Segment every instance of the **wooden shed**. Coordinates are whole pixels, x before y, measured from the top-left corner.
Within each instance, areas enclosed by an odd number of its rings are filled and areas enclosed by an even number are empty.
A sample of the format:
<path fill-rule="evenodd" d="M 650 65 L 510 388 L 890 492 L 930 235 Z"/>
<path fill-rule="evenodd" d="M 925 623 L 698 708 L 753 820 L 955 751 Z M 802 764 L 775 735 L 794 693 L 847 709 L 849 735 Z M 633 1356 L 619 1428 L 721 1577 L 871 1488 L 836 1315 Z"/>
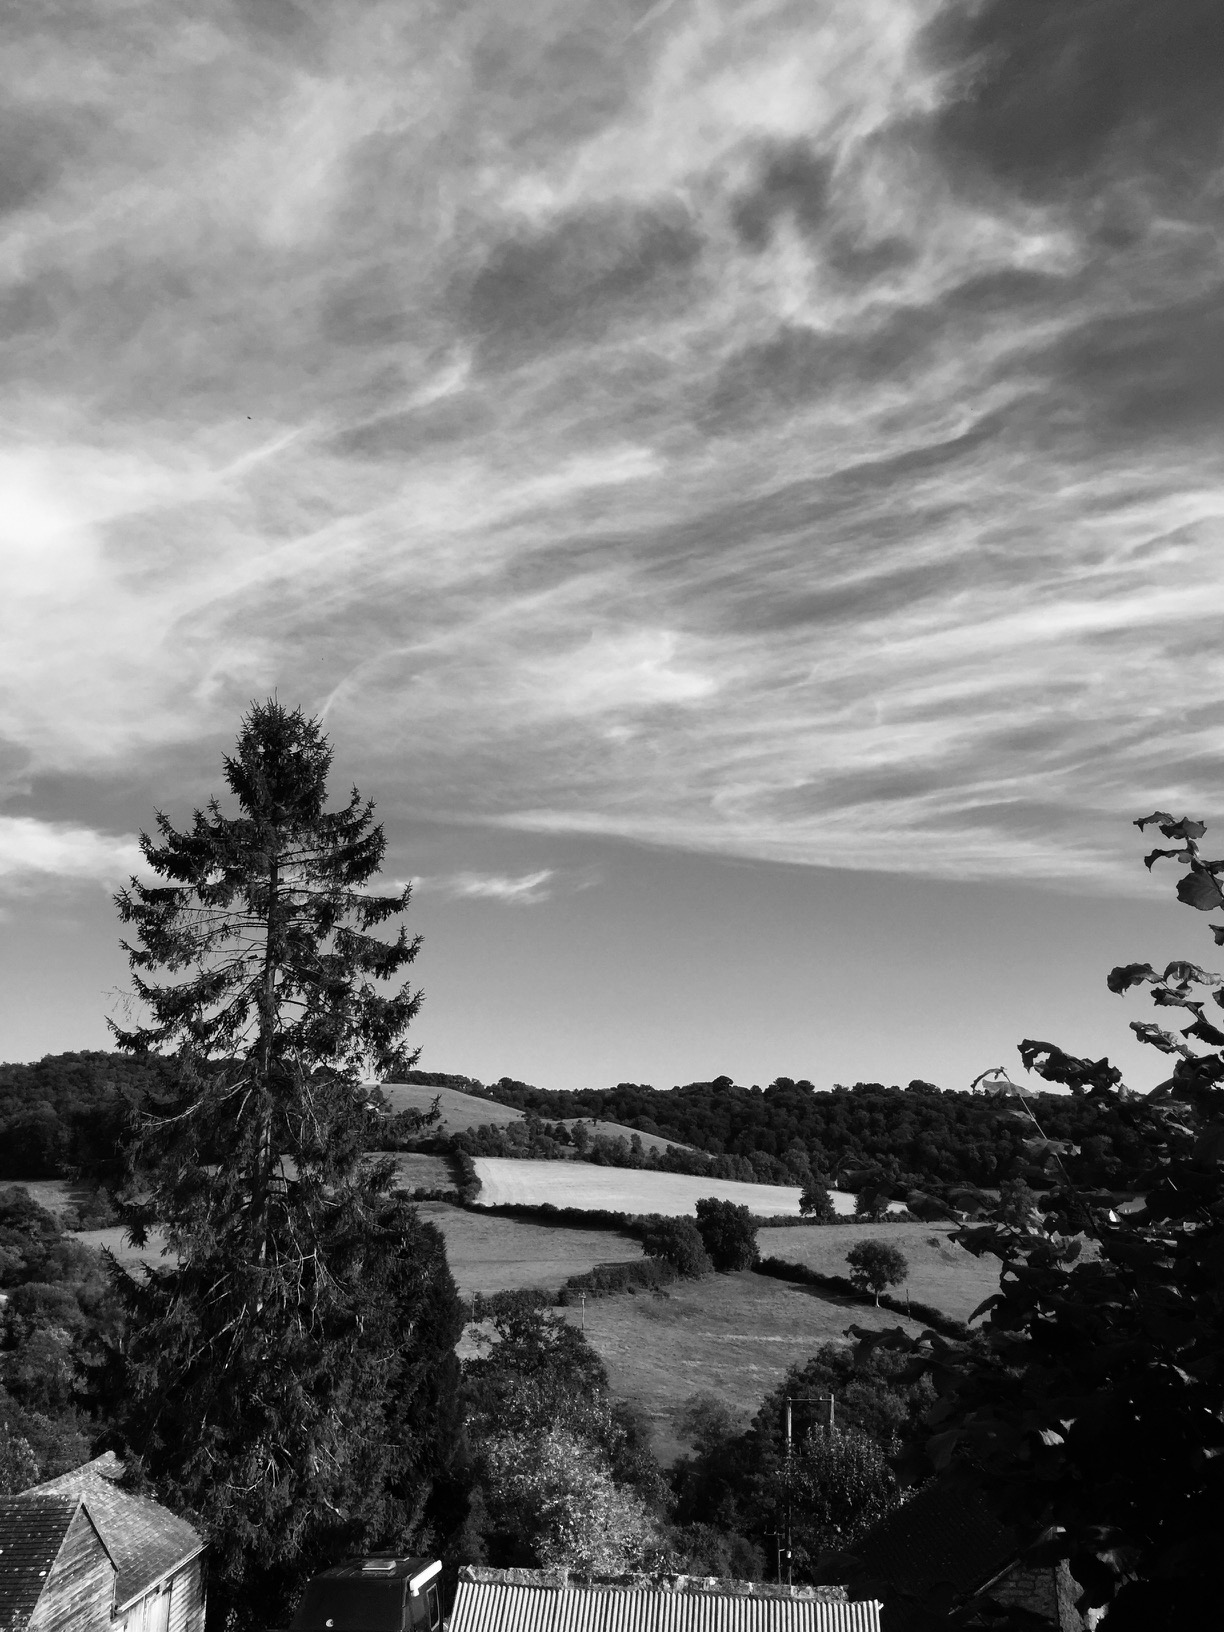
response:
<path fill-rule="evenodd" d="M 0 1628 L 5 1632 L 94 1632 L 111 1624 L 117 1568 L 82 1499 L 67 1494 L 0 1498 Z"/>
<path fill-rule="evenodd" d="M 158 1503 L 117 1488 L 123 1467 L 110 1454 L 0 1503 L 0 1632 L 203 1632 L 205 1610 L 204 1543 L 193 1527 Z"/>

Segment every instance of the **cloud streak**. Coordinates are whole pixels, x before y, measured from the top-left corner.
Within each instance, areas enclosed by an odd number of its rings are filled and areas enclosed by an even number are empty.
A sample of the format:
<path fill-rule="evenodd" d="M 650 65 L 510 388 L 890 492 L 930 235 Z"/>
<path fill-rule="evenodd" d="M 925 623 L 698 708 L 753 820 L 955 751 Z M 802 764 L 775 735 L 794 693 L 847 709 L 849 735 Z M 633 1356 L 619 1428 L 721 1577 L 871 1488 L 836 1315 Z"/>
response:
<path fill-rule="evenodd" d="M 46 822 L 30 817 L 0 816 L 0 890 L 25 891 L 52 883 L 89 881 L 113 886 L 143 868 L 143 859 L 135 837 L 116 837 L 83 826 Z"/>
<path fill-rule="evenodd" d="M 1224 45 L 1213 7 L 1179 0 L 1154 33 L 1136 0 L 1044 9 L 1032 30 L 1003 1 L 783 0 L 500 6 L 265 4 L 134 11 L 58 33 L 43 7 L 21 7 L 5 67 L 14 111 L 0 142 L 0 297 L 10 394 L 0 454 L 5 516 L 0 793 L 34 799 L 47 778 L 86 775 L 104 789 L 178 765 L 188 744 L 226 741 L 245 702 L 271 689 L 320 710 L 386 808 L 436 821 L 633 839 L 813 864 L 1116 886 L 1132 876 L 1120 819 L 1162 803 L 1212 809 L 1221 747 L 1224 474 L 1218 110 Z M 486 898 L 531 900 L 547 883 L 489 874 Z"/>
<path fill-rule="evenodd" d="M 414 888 L 421 891 L 442 893 L 454 900 L 486 900 L 508 905 L 528 905 L 548 900 L 553 891 L 548 887 L 556 875 L 553 869 L 543 869 L 517 876 L 497 875 L 466 871 L 439 878 L 424 877 L 414 881 Z"/>

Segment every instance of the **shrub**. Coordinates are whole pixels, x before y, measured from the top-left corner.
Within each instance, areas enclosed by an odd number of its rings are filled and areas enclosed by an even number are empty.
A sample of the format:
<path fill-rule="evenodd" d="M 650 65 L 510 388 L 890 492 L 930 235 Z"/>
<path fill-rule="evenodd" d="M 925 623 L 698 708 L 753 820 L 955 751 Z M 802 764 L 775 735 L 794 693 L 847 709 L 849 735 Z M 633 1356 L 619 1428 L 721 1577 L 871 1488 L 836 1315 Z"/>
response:
<path fill-rule="evenodd" d="M 675 1282 L 678 1272 L 669 1262 L 648 1257 L 643 1260 L 602 1264 L 585 1273 L 569 1278 L 557 1296 L 556 1302 L 561 1305 L 572 1305 L 578 1303 L 582 1294 L 595 1298 L 626 1292 L 633 1293 L 640 1289 L 660 1289 Z"/>
<path fill-rule="evenodd" d="M 716 1270 L 724 1272 L 752 1267 L 757 1255 L 756 1234 L 757 1227 L 747 1207 L 715 1198 L 701 1198 L 696 1203 L 697 1227 L 706 1251 Z"/>
<path fill-rule="evenodd" d="M 469 1318 L 474 1321 L 509 1317 L 551 1307 L 554 1302 L 554 1296 L 545 1290 L 534 1288 L 503 1289 L 489 1294 L 475 1292 L 471 1298 Z"/>
<path fill-rule="evenodd" d="M 652 1258 L 664 1260 L 685 1278 L 700 1278 L 712 1272 L 714 1266 L 707 1252 L 699 1229 L 691 1219 L 656 1215 L 642 1220 L 640 1235 L 644 1251 Z"/>

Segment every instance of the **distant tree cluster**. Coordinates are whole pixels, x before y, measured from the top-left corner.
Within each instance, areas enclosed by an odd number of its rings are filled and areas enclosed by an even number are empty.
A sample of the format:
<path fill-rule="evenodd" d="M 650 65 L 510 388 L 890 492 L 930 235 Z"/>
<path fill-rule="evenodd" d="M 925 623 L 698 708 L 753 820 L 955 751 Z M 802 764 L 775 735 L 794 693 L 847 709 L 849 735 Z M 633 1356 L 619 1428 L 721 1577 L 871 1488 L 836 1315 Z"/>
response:
<path fill-rule="evenodd" d="M 85 1169 L 91 1176 L 114 1177 L 120 1162 L 120 1150 L 129 1128 L 134 1108 L 150 1096 L 167 1090 L 172 1077 L 166 1062 L 155 1056 L 134 1057 L 116 1052 L 90 1051 L 50 1055 L 32 1064 L 0 1064 L 0 1180 L 22 1180 L 60 1177 Z"/>
<path fill-rule="evenodd" d="M 738 1086 L 727 1076 L 665 1090 L 628 1082 L 604 1091 L 546 1091 L 504 1078 L 488 1087 L 466 1081 L 465 1090 L 520 1109 L 561 1146 L 555 1123 L 561 1117 L 614 1122 L 674 1143 L 664 1157 L 634 1151 L 627 1139 L 590 1136 L 583 1159 L 620 1166 L 653 1166 L 705 1176 L 821 1189 L 831 1186 L 877 1194 L 883 1204 L 920 1191 L 951 1199 L 959 1187 L 997 1187 L 1002 1181 L 1022 1179 L 1037 1189 L 1048 1188 L 1048 1176 L 1025 1144 L 1027 1130 L 990 1094 L 944 1091 L 916 1078 L 906 1088 L 866 1082 L 818 1093 L 810 1082 L 781 1077 L 764 1089 Z M 1050 1136 L 1076 1145 L 1076 1176 L 1091 1185 L 1127 1188 L 1146 1162 L 1143 1139 L 1117 1105 L 1040 1093 L 1031 1102 Z M 480 1129 L 478 1155 L 514 1154 L 530 1135 L 505 1129 Z M 407 1080 L 443 1083 L 440 1074 L 410 1072 Z"/>

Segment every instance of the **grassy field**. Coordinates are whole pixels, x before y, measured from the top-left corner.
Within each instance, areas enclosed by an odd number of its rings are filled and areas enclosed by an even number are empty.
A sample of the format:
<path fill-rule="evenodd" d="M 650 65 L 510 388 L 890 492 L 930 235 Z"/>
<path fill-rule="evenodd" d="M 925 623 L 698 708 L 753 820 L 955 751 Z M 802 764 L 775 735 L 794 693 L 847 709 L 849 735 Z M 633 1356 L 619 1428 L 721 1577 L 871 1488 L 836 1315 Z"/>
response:
<path fill-rule="evenodd" d="M 651 1419 L 655 1453 L 667 1463 L 689 1448 L 675 1436 L 673 1417 L 677 1407 L 695 1392 L 710 1392 L 747 1418 L 755 1412 L 763 1395 L 780 1382 L 789 1366 L 807 1359 L 822 1342 L 842 1339 L 850 1323 L 872 1328 L 901 1326 L 916 1333 L 922 1327 L 893 1314 L 744 1271 L 675 1285 L 662 1293 L 638 1293 L 588 1301 L 585 1311 L 585 1333 L 606 1364 L 614 1393 L 641 1406 Z M 578 1324 L 584 1317 L 579 1309 L 565 1309 L 565 1317 Z"/>
<path fill-rule="evenodd" d="M 150 1231 L 148 1246 L 141 1249 L 136 1248 L 126 1241 L 124 1229 L 118 1225 L 106 1228 L 72 1233 L 75 1239 L 98 1250 L 109 1250 L 120 1263 L 130 1268 L 133 1264 L 146 1263 L 157 1265 L 163 1261 L 164 1238 L 159 1230 Z"/>
<path fill-rule="evenodd" d="M 455 1177 L 449 1162 L 445 1157 L 423 1154 L 397 1152 L 391 1153 L 396 1169 L 395 1184 L 397 1188 L 409 1190 L 418 1189 L 454 1189 Z"/>
<path fill-rule="evenodd" d="M 435 1098 L 439 1099 L 442 1120 L 439 1131 L 446 1133 L 465 1131 L 481 1125 L 493 1124 L 499 1126 L 522 1120 L 521 1113 L 513 1108 L 448 1088 L 386 1083 L 380 1085 L 392 1111 L 428 1111 Z"/>
<path fill-rule="evenodd" d="M 446 1238 L 448 1262 L 461 1292 L 467 1294 L 517 1288 L 558 1289 L 571 1276 L 586 1272 L 599 1263 L 629 1261 L 643 1256 L 639 1244 L 614 1232 L 560 1228 L 495 1217 L 482 1217 L 446 1203 L 419 1203 L 420 1216 L 437 1224 Z"/>
<path fill-rule="evenodd" d="M 28 1192 L 32 1199 L 45 1209 L 58 1217 L 88 1196 L 88 1191 L 74 1186 L 69 1180 L 55 1179 L 29 1180 L 28 1179 L 4 1181 L 0 1188 L 21 1188 Z"/>
<path fill-rule="evenodd" d="M 751 1212 L 798 1217 L 800 1188 L 776 1186 L 628 1169 L 601 1167 L 583 1163 L 562 1164 L 507 1158 L 477 1158 L 474 1164 L 482 1186 L 477 1200 L 485 1205 L 547 1202 L 563 1207 L 691 1216 L 698 1198 L 713 1196 L 749 1206 Z"/>
<path fill-rule="evenodd" d="M 991 1256 L 977 1258 L 950 1240 L 951 1224 L 909 1223 L 894 1224 L 848 1224 L 823 1227 L 762 1229 L 758 1233 L 759 1254 L 803 1265 L 822 1273 L 847 1275 L 846 1253 L 859 1241 L 878 1238 L 900 1249 L 910 1265 L 907 1283 L 892 1289 L 894 1295 L 911 1297 L 934 1306 L 959 1319 L 967 1319 L 977 1305 L 999 1289 L 999 1261 Z"/>
<path fill-rule="evenodd" d="M 501 1126 L 523 1120 L 523 1113 L 514 1108 L 454 1089 L 402 1084 L 381 1084 L 382 1090 L 393 1111 L 409 1110 L 428 1111 L 435 1097 L 439 1098 L 442 1115 L 440 1132 L 453 1133 L 491 1124 Z M 637 1130 L 616 1123 L 582 1118 L 549 1118 L 544 1119 L 559 1121 L 571 1129 L 581 1120 L 596 1135 L 613 1138 L 621 1135 L 629 1141 Z M 677 1148 L 691 1148 L 650 1134 L 638 1134 L 646 1149 L 665 1149 L 669 1143 L 677 1144 Z"/>

